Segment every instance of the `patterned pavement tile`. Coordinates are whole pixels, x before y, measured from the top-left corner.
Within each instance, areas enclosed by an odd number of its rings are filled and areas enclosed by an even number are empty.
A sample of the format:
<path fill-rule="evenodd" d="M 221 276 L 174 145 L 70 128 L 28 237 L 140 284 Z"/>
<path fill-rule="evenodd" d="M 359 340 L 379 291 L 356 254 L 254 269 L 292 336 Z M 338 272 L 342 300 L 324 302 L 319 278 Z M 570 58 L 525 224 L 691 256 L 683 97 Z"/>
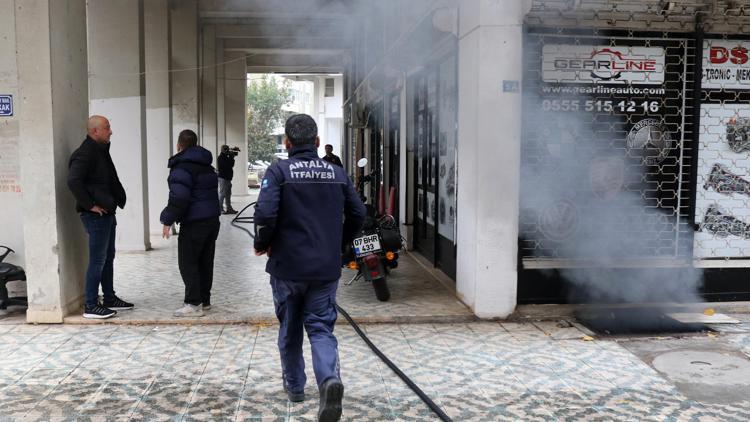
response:
<path fill-rule="evenodd" d="M 93 396 L 88 399 L 80 408 L 80 415 L 87 417 L 100 416 L 104 415 L 109 418 L 120 417 L 129 418 L 138 405 L 143 396 L 148 391 L 149 383 L 128 380 L 123 382 L 109 382 L 105 385 Z"/>
<path fill-rule="evenodd" d="M 702 404 L 710 414 L 714 415 L 718 420 L 729 421 L 745 421 L 750 420 L 750 402 L 746 401 L 738 403 L 721 405 L 719 404 Z"/>
<path fill-rule="evenodd" d="M 24 420 L 24 416 L 30 411 L 36 407 L 38 403 L 50 394 L 57 385 L 45 383 L 28 383 L 18 382 L 0 390 L 0 402 L 2 405 L 2 416 L 12 420 Z"/>
<path fill-rule="evenodd" d="M 282 388 L 276 339 L 278 327 L 250 325 L 146 326 L 108 325 L 104 326 L 44 327 L 21 325 L 0 333 L 0 344 L 15 331 L 34 339 L 13 347 L 5 360 L 17 366 L 0 365 L 0 421 L 80 420 L 85 421 L 170 420 L 178 421 L 315 420 L 319 398 L 312 370 L 308 363 L 307 401 L 290 404 Z M 456 421 L 518 420 L 547 421 L 739 421 L 750 420 L 750 401 L 727 404 L 703 403 L 688 399 L 679 389 L 615 340 L 599 339 L 588 341 L 550 334 L 556 325 L 512 323 L 471 322 L 444 324 L 366 324 L 362 327 L 376 344 Z M 382 361 L 378 360 L 350 327 L 341 324 L 336 330 L 339 341 L 342 377 L 346 387 L 344 421 L 414 421 L 437 420 L 428 408 Z M 97 336 L 91 328 L 108 328 L 98 334 L 127 340 L 88 344 L 89 355 L 74 353 Z M 747 333 L 721 334 L 738 351 L 747 349 Z M 305 341 L 304 354 L 310 360 L 310 345 Z"/>
<path fill-rule="evenodd" d="M 474 418 L 474 420 L 504 420 L 543 421 L 552 421 L 556 420 L 552 413 L 535 398 L 535 394 L 528 392 L 527 393 L 508 395 L 494 395 L 489 397 L 487 401 L 486 407 L 479 416 Z"/>
<path fill-rule="evenodd" d="M 134 352 L 132 346 L 120 345 L 109 345 L 104 347 L 99 347 L 92 353 L 80 362 L 80 367 L 89 367 L 96 368 L 105 363 L 107 364 L 109 368 L 118 367 L 126 362 Z"/>
<path fill-rule="evenodd" d="M 469 321 L 474 319 L 472 312 L 456 298 L 454 294 L 426 272 L 407 252 L 401 256 L 399 268 L 393 271 L 388 281 L 392 296 L 388 302 L 377 301 L 370 283 L 359 281 L 347 286 L 342 283 L 352 277 L 352 270 L 344 270 L 338 293 L 338 302 L 354 317 L 368 321 L 453 320 Z M 252 239 L 244 232 L 230 225 L 231 216 L 222 216 L 220 233 L 217 243 L 211 303 L 212 307 L 202 319 L 187 321 L 192 323 L 219 322 L 275 322 L 269 277 L 265 272 L 266 257 L 255 257 L 252 253 Z M 180 323 L 185 321 L 172 316 L 172 312 L 182 305 L 184 288 L 177 266 L 177 238 L 166 240 L 156 236 L 151 238 L 152 250 L 144 252 L 119 251 L 115 260 L 115 286 L 118 296 L 135 303 L 135 309 L 120 312 L 107 323 L 145 322 L 150 323 Z M 66 318 L 66 322 L 96 325 L 99 321 L 84 320 L 79 313 Z M 239 198 L 247 203 L 254 197 Z M 28 338 L 20 337 L 17 342 L 27 342 Z M 122 332 L 111 337 L 121 339 Z"/>
<path fill-rule="evenodd" d="M 99 391 L 103 385 L 102 381 L 97 382 L 92 380 L 87 380 L 84 382 L 68 382 L 60 384 L 45 397 L 28 413 L 24 417 L 30 420 L 49 420 L 53 418 L 68 418 L 75 419 L 80 413 L 81 407 Z"/>
<path fill-rule="evenodd" d="M 244 384 L 241 378 L 233 380 L 206 381 L 202 379 L 197 386 L 193 389 L 186 414 L 196 418 L 201 417 L 198 415 L 231 415 L 233 418 L 239 406 Z"/>
<path fill-rule="evenodd" d="M 288 415 L 291 406 L 283 390 L 281 379 L 281 370 L 276 343 L 277 333 L 277 326 L 259 327 L 258 333 L 255 339 L 249 366 L 246 375 L 240 402 L 237 413 L 237 420 L 269 419 L 284 418 Z"/>
<path fill-rule="evenodd" d="M 46 384 L 57 385 L 69 376 L 73 369 L 74 368 L 60 369 L 51 369 L 47 367 L 40 367 L 30 371 L 24 375 L 20 382 L 26 384 Z"/>
<path fill-rule="evenodd" d="M 131 418 L 134 420 L 149 420 L 153 418 L 172 417 L 180 418 L 188 408 L 188 406 L 194 386 L 187 382 L 177 381 L 169 379 L 160 379 L 153 383 L 138 404 Z"/>

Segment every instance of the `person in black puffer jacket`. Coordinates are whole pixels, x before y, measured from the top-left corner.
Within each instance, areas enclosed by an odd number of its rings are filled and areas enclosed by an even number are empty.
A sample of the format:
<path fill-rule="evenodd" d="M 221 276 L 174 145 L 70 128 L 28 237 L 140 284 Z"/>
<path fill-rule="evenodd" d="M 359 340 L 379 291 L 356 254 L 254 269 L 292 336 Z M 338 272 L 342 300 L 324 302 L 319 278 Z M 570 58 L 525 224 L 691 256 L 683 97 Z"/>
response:
<path fill-rule="evenodd" d="M 170 174 L 168 180 L 170 190 L 168 204 L 162 212 L 160 218 L 163 225 L 163 236 L 168 239 L 173 223 L 180 223 L 180 232 L 178 242 L 178 264 L 185 287 L 184 306 L 173 313 L 178 317 L 199 317 L 204 315 L 203 311 L 210 307 L 210 291 L 212 286 L 215 244 L 219 231 L 220 224 L 219 220 L 220 210 L 217 191 L 218 177 L 211 164 L 213 158 L 211 152 L 197 145 L 197 135 L 192 130 L 183 130 L 178 137 L 178 153 L 169 159 Z"/>

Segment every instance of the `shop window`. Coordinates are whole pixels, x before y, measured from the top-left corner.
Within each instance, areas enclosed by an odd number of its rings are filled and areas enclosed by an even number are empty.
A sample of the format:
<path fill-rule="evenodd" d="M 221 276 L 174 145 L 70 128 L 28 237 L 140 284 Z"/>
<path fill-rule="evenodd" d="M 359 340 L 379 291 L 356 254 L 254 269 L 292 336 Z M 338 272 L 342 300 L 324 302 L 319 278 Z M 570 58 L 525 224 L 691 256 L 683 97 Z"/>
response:
<path fill-rule="evenodd" d="M 325 81 L 325 97 L 334 97 L 335 95 L 335 80 L 332 78 L 326 78 Z"/>

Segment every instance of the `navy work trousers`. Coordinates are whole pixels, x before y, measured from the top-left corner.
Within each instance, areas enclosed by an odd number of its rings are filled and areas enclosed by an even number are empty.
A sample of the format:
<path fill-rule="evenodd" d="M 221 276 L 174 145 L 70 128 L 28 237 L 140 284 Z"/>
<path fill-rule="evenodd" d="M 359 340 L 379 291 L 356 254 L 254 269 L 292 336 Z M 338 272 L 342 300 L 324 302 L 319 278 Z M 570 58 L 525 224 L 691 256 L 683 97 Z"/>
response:
<path fill-rule="evenodd" d="M 303 326 L 311 343 L 313 367 L 318 387 L 331 377 L 340 378 L 337 342 L 333 332 L 337 314 L 335 306 L 338 281 L 293 281 L 280 279 L 270 276 L 276 314 L 280 323 L 278 344 L 281 360 L 283 382 L 288 391 L 296 393 L 302 392 L 306 383 L 305 364 L 303 354 Z"/>

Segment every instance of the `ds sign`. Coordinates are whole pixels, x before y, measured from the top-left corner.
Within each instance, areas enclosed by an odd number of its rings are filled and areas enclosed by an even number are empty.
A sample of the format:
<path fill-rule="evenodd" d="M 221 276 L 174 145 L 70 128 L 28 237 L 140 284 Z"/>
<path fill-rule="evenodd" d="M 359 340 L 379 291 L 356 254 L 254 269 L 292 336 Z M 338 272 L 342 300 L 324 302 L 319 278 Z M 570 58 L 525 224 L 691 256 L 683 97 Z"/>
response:
<path fill-rule="evenodd" d="M 724 64 L 728 62 L 733 64 L 742 65 L 748 62 L 749 58 L 747 48 L 740 46 L 736 46 L 730 49 L 722 46 L 711 46 L 709 52 L 709 60 L 711 64 Z"/>
<path fill-rule="evenodd" d="M 703 89 L 716 89 L 745 90 L 750 89 L 750 48 L 750 42 L 743 40 L 705 40 L 703 48 L 702 85 Z"/>
<path fill-rule="evenodd" d="M 12 95 L 0 95 L 0 116 L 13 116 L 13 100 Z"/>

